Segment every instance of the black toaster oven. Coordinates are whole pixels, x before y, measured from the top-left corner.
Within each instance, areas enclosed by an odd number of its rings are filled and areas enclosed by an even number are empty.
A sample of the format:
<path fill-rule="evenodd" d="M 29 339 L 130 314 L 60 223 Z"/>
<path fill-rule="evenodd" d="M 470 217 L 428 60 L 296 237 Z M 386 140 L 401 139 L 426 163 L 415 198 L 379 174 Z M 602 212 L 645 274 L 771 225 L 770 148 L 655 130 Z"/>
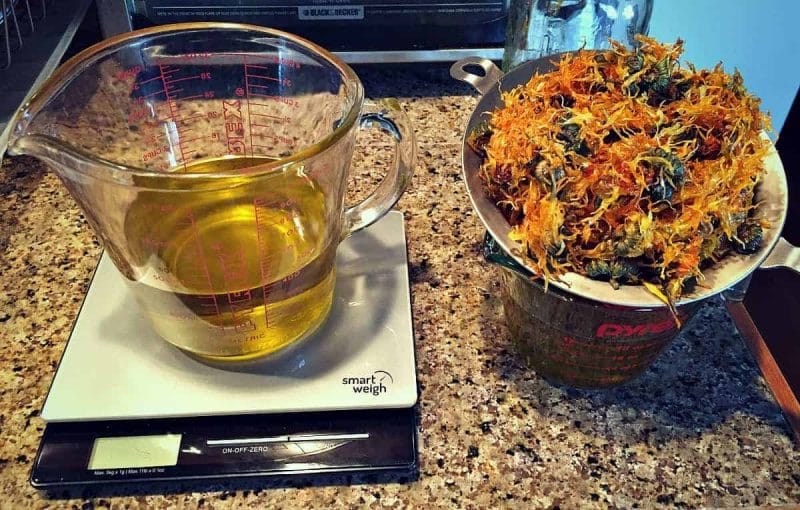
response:
<path fill-rule="evenodd" d="M 103 37 L 155 25 L 194 21 L 221 21 L 251 23 L 289 31 L 309 39 L 335 52 L 350 63 L 453 61 L 466 56 L 478 55 L 495 59 L 501 58 L 507 12 L 506 0 L 279 0 L 275 1 L 253 0 L 97 0 Z"/>

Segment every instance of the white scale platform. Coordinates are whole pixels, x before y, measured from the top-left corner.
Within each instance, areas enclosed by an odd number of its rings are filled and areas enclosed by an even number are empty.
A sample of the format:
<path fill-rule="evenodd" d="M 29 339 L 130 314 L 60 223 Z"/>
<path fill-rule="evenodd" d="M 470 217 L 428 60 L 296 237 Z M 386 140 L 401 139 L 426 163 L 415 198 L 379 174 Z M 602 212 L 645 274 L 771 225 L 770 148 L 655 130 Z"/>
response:
<path fill-rule="evenodd" d="M 43 408 L 42 417 L 48 422 L 60 422 L 182 417 L 412 407 L 417 399 L 417 390 L 405 236 L 402 212 L 390 212 L 381 221 L 343 241 L 338 250 L 334 305 L 328 320 L 319 330 L 297 346 L 262 361 L 229 365 L 224 369 L 198 361 L 163 341 L 150 327 L 108 256 L 102 256 Z M 376 376 L 378 394 L 357 392 L 343 379 Z"/>

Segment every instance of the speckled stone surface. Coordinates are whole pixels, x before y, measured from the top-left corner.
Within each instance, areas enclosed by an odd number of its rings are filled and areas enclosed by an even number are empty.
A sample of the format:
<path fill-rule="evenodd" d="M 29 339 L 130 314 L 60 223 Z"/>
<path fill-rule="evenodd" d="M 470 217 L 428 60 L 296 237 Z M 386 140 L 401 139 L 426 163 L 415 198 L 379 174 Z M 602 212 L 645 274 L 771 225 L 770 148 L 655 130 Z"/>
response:
<path fill-rule="evenodd" d="M 31 489 L 27 480 L 44 425 L 38 414 L 101 250 L 82 214 L 58 180 L 30 158 L 6 159 L 0 177 L 0 425 L 0 508 L 330 508 L 334 507 L 379 508 L 700 507 L 792 504 L 800 502 L 800 452 L 745 346 L 720 302 L 712 302 L 642 378 L 612 391 L 580 391 L 551 385 L 518 363 L 502 319 L 498 270 L 483 261 L 478 248 L 483 231 L 469 204 L 460 175 L 460 136 L 477 98 L 466 87 L 452 82 L 442 69 L 359 69 L 370 97 L 398 96 L 415 125 L 419 141 L 419 160 L 411 188 L 397 206 L 406 217 L 420 394 L 419 415 L 420 469 L 416 478 L 339 478 L 278 484 L 256 481 L 210 486 L 171 486 L 47 494 Z M 386 140 L 365 136 L 354 165 L 351 198 L 362 196 L 375 183 L 390 154 Z"/>

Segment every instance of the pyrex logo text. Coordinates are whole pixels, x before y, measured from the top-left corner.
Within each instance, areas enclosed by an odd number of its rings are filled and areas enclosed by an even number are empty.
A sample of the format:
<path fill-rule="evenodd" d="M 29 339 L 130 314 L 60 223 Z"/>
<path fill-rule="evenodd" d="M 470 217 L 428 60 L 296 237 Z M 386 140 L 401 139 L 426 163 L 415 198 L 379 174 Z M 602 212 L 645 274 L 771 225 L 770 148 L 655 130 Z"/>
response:
<path fill-rule="evenodd" d="M 666 319 L 660 322 L 642 324 L 636 325 L 604 323 L 599 326 L 596 333 L 596 337 L 620 337 L 624 338 L 642 336 L 649 334 L 659 334 L 673 329 L 675 326 L 673 319 Z"/>

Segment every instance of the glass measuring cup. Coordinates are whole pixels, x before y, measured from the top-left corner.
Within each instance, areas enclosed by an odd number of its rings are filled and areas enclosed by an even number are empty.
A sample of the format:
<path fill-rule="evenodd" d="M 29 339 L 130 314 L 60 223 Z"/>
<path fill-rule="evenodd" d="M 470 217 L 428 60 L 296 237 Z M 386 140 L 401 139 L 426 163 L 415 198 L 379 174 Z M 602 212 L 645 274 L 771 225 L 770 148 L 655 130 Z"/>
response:
<path fill-rule="evenodd" d="M 187 23 L 146 29 L 111 38 L 68 60 L 16 115 L 8 153 L 33 155 L 47 162 L 71 192 L 157 332 L 170 343 L 193 354 L 220 360 L 245 359 L 270 354 L 313 332 L 326 318 L 333 300 L 336 248 L 342 239 L 377 220 L 394 205 L 410 181 L 415 157 L 414 135 L 407 119 L 396 104 L 365 102 L 362 86 L 354 71 L 324 49 L 294 35 L 254 26 L 222 23 Z M 357 205 L 345 209 L 343 198 L 357 130 L 374 126 L 390 134 L 396 145 L 394 163 L 373 194 Z"/>

